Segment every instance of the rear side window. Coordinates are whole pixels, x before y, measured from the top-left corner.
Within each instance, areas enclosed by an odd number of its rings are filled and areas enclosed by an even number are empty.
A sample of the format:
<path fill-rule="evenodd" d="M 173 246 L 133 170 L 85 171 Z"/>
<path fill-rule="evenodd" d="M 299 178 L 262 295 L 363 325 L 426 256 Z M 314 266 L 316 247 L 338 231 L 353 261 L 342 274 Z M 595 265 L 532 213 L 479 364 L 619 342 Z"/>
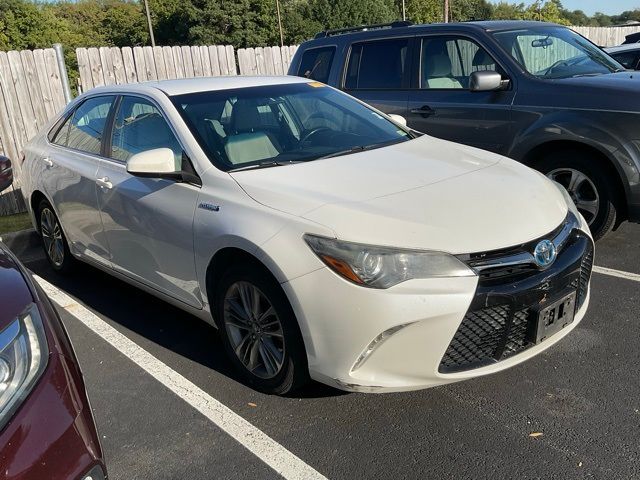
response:
<path fill-rule="evenodd" d="M 101 96 L 88 99 L 77 108 L 71 117 L 68 127 L 68 133 L 64 134 L 66 123 L 58 133 L 54 141 L 66 142 L 61 144 L 74 149 L 93 154 L 99 155 L 101 151 L 101 142 L 106 122 L 109 112 L 114 100 L 114 96 Z"/>
<path fill-rule="evenodd" d="M 324 83 L 327 83 L 335 51 L 335 47 L 325 47 L 306 50 L 302 57 L 298 72 L 298 76 L 304 77 Z"/>
<path fill-rule="evenodd" d="M 347 69 L 344 88 L 348 90 L 363 89 L 398 89 L 404 87 L 407 68 L 407 55 L 409 39 L 393 39 L 391 40 L 375 41 L 353 45 L 350 54 Z"/>

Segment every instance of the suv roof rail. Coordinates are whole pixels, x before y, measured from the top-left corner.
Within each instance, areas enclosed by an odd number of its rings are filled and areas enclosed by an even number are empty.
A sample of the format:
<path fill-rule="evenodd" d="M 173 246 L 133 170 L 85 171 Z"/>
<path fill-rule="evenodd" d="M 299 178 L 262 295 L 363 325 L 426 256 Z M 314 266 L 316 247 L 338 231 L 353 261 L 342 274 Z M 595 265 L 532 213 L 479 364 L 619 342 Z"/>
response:
<path fill-rule="evenodd" d="M 358 26 L 339 29 L 329 30 L 322 31 L 315 35 L 315 39 L 323 38 L 336 35 L 355 32 L 372 30 L 376 29 L 393 28 L 397 28 L 409 26 L 413 25 L 413 22 L 409 21 L 393 21 L 395 22 Z"/>

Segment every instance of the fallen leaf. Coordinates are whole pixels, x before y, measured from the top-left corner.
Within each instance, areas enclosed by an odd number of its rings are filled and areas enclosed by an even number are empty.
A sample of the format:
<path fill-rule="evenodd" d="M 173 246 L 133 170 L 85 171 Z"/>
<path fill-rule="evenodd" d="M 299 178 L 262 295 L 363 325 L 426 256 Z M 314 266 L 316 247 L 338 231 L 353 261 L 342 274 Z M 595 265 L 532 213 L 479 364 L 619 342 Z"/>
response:
<path fill-rule="evenodd" d="M 582 467 L 583 463 L 581 462 L 579 462 L 578 465 L 578 467 Z"/>
<path fill-rule="evenodd" d="M 541 432 L 533 432 L 529 434 L 529 437 L 538 437 L 543 435 L 543 433 Z"/>
<path fill-rule="evenodd" d="M 257 407 L 257 404 L 253 403 L 254 402 L 249 402 L 247 405 L 251 407 Z"/>

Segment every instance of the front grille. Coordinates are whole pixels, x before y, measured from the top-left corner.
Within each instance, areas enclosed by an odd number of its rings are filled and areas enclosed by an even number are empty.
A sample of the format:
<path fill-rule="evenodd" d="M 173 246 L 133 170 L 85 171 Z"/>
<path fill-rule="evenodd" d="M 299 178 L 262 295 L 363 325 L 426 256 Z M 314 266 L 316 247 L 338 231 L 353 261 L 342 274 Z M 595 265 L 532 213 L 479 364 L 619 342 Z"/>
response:
<path fill-rule="evenodd" d="M 524 275 L 513 276 L 507 275 L 502 283 L 496 282 L 496 277 L 480 277 L 475 297 L 470 307 L 442 359 L 438 370 L 443 373 L 451 373 L 480 367 L 503 360 L 527 349 L 534 345 L 533 334 L 537 317 L 537 306 L 546 299 L 553 299 L 572 289 L 577 291 L 576 309 L 581 307 L 586 297 L 593 261 L 593 246 L 591 240 L 576 230 L 560 253 L 553 266 L 543 271 L 535 269 Z"/>

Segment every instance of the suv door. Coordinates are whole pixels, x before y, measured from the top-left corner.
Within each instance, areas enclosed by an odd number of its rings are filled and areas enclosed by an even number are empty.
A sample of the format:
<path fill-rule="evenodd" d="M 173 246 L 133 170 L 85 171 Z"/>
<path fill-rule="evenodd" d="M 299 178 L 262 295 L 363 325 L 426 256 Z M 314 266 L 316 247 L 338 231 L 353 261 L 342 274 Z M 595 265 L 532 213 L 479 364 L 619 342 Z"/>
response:
<path fill-rule="evenodd" d="M 433 136 L 505 154 L 510 144 L 512 132 L 511 121 L 511 107 L 515 93 L 515 86 L 511 84 L 505 90 L 474 92 L 469 90 L 469 78 L 472 72 L 483 70 L 499 71 L 506 80 L 508 74 L 483 47 L 470 38 L 453 35 L 435 35 L 417 38 L 414 67 L 413 88 L 409 94 L 407 122 L 410 127 Z"/>
<path fill-rule="evenodd" d="M 190 184 L 167 179 L 135 177 L 126 171 L 126 161 L 134 154 L 158 148 L 170 148 L 174 153 L 177 170 L 191 169 L 189 161 L 169 124 L 158 107 L 146 98 L 135 96 L 122 96 L 117 105 L 107 151 L 109 158 L 101 161 L 97 177 L 99 182 L 98 197 L 102 220 L 114 268 L 121 273 L 194 307 L 202 307 L 196 276 L 194 258 L 193 219 L 200 188 Z"/>
<path fill-rule="evenodd" d="M 57 125 L 49 134 L 50 148 L 47 156 L 40 159 L 46 171 L 43 175 L 46 190 L 51 199 L 69 243 L 70 250 L 102 264 L 110 265 L 108 247 L 105 240 L 96 195 L 96 176 L 99 166 L 103 133 L 116 96 L 110 95 L 89 97 L 77 107 L 62 123 Z"/>
<path fill-rule="evenodd" d="M 408 95 L 408 89 L 410 85 L 410 53 L 411 37 L 397 37 L 392 38 L 355 43 L 351 46 L 345 66 L 344 75 L 342 86 L 343 90 L 361 100 L 388 114 L 406 115 Z"/>

